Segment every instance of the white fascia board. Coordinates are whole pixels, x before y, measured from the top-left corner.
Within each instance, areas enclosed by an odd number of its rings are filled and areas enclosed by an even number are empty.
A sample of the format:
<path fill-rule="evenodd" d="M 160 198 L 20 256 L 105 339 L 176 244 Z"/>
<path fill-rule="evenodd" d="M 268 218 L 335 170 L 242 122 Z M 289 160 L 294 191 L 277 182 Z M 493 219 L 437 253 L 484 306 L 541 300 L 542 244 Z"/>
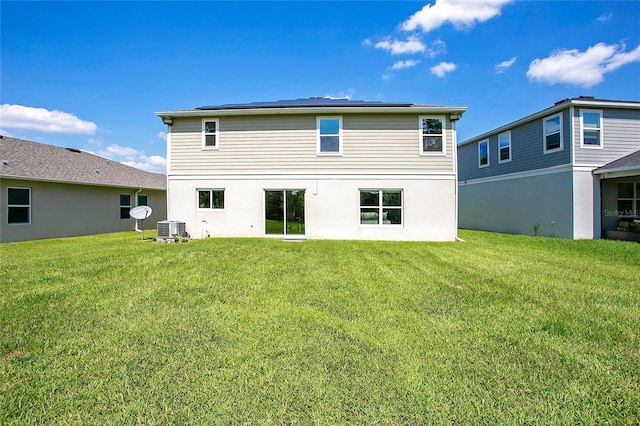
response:
<path fill-rule="evenodd" d="M 595 175 L 601 175 L 600 178 L 603 179 L 610 178 L 631 176 L 640 175 L 640 166 L 628 166 L 626 167 L 621 167 L 612 169 L 600 170 L 601 171 L 596 170 L 592 173 Z"/>
<path fill-rule="evenodd" d="M 629 109 L 640 109 L 640 102 L 616 101 L 593 100 L 583 99 L 576 99 L 571 101 L 571 105 L 582 107 L 614 108 Z"/>
<path fill-rule="evenodd" d="M 370 113 L 391 113 L 396 114 L 400 113 L 433 115 L 431 114 L 463 114 L 467 109 L 467 107 L 448 106 L 421 106 L 399 107 L 378 107 L 372 106 L 364 107 L 360 106 L 346 107 L 330 107 L 296 107 L 241 109 L 219 109 L 197 110 L 183 110 L 160 112 L 156 112 L 155 115 L 162 118 L 195 117 L 268 115 L 318 114 Z"/>

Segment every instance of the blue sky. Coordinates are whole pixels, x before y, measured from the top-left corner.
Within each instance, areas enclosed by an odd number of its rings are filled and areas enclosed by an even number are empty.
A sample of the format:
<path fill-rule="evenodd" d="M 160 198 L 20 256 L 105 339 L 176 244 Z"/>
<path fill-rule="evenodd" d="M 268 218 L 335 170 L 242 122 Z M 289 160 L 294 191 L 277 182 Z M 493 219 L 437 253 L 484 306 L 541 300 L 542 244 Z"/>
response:
<path fill-rule="evenodd" d="M 344 97 L 360 100 L 463 106 L 469 108 L 457 126 L 459 142 L 552 105 L 557 100 L 584 95 L 605 99 L 640 100 L 640 1 L 507 1 L 503 0 L 371 1 L 305 1 L 101 2 L 1 1 L 0 134 L 56 145 L 82 149 L 150 171 L 165 172 L 166 144 L 165 127 L 153 112 L 222 104 L 304 98 L 312 96 Z"/>

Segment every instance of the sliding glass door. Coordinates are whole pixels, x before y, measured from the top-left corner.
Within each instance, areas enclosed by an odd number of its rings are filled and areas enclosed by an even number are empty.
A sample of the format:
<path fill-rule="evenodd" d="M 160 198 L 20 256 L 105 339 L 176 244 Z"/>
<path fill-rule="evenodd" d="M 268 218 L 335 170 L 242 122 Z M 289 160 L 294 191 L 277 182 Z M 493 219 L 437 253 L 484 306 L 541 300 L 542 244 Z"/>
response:
<path fill-rule="evenodd" d="M 305 194 L 304 190 L 265 190 L 265 233 L 268 235 L 305 235 L 305 211 L 304 207 L 305 201 Z"/>

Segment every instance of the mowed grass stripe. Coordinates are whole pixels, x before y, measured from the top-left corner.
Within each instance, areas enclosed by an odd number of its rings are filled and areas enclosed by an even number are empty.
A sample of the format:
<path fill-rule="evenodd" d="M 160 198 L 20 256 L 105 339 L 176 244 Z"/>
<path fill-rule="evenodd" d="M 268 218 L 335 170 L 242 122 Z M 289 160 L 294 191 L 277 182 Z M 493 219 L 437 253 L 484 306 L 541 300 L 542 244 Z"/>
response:
<path fill-rule="evenodd" d="M 640 245 L 607 241 L 574 241 L 465 231 L 460 233 L 466 242 L 427 243 L 342 241 L 312 241 L 293 243 L 267 239 L 206 239 L 177 245 L 139 241 L 139 234 L 127 233 L 0 245 L 0 395 L 0 424 L 127 424 L 206 423 L 394 424 L 599 423 L 638 424 L 640 407 Z"/>

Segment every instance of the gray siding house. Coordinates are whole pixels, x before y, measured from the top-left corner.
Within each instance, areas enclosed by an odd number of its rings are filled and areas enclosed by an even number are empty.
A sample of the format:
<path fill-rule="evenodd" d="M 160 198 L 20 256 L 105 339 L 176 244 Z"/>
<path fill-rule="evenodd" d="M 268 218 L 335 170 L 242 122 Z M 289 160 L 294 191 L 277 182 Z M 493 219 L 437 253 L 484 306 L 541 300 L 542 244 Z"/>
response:
<path fill-rule="evenodd" d="M 616 169 L 615 162 L 640 150 L 640 102 L 595 99 L 591 97 L 580 97 L 560 101 L 548 108 L 458 144 L 459 200 L 459 226 L 463 228 L 532 235 L 563 237 L 576 239 L 607 238 L 621 238 L 619 233 L 612 233 L 622 226 L 628 231 L 636 231 L 634 220 L 640 219 L 640 173 L 625 162 L 624 172 Z M 623 234 L 624 239 L 634 239 L 635 235 Z"/>
<path fill-rule="evenodd" d="M 136 205 L 149 205 L 154 212 L 145 222 L 144 227 L 155 227 L 155 221 L 166 219 L 166 176 L 140 170 L 79 150 L 48 145 L 0 135 L 0 242 L 9 242 L 136 230 L 137 221 L 129 217 L 129 210 Z"/>
<path fill-rule="evenodd" d="M 457 237 L 456 194 L 456 122 L 467 108 L 461 107 L 356 101 L 343 99 L 311 98 L 298 100 L 215 106 L 156 113 L 168 126 L 168 219 L 184 222 L 192 238 L 223 237 L 271 237 L 289 239 L 352 239 L 453 241 Z"/>

